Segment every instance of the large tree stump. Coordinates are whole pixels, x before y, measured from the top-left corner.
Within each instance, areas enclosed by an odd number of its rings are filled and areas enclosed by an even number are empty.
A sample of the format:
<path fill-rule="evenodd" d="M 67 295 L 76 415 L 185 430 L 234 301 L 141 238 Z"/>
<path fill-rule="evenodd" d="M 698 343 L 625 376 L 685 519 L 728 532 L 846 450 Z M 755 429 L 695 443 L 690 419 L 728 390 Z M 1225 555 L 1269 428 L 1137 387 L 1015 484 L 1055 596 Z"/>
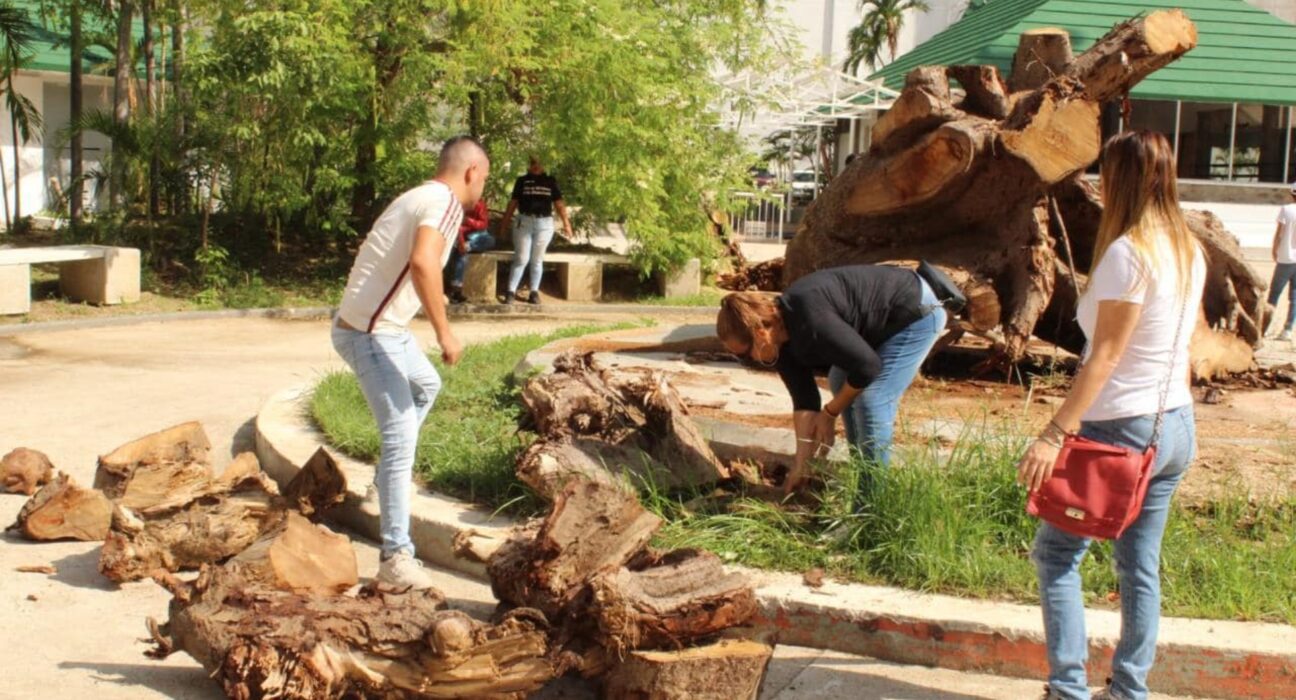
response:
<path fill-rule="evenodd" d="M 596 577 L 592 583 L 594 616 L 598 619 L 601 643 L 619 658 L 628 650 L 650 648 L 675 648 L 747 622 L 756 612 L 755 596 L 749 579 L 741 573 L 726 573 L 721 560 L 712 553 L 696 550 L 677 550 L 667 554 L 652 566 L 641 570 L 622 569 Z"/>
<path fill-rule="evenodd" d="M 89 541 L 100 541 L 105 539 L 112 519 L 113 505 L 101 491 L 80 486 L 66 474 L 58 474 L 55 478 L 36 492 L 24 505 L 10 529 L 15 530 L 28 539 L 43 541 L 70 539 Z"/>
<path fill-rule="evenodd" d="M 444 597 L 434 589 L 397 590 L 370 583 L 356 596 L 310 596 L 277 589 L 246 579 L 236 567 L 205 567 L 193 585 L 165 576 L 161 580 L 173 593 L 169 623 L 155 631 L 158 657 L 183 649 L 205 667 L 229 697 L 319 700 L 350 698 L 523 698 L 554 677 L 554 669 L 545 656 L 548 648 L 543 624 L 534 613 L 523 610 L 507 614 L 498 625 L 486 625 L 457 612 L 444 610 Z"/>
<path fill-rule="evenodd" d="M 40 488 L 54 478 L 54 470 L 52 463 L 44 453 L 26 448 L 19 447 L 6 454 L 0 461 L 0 488 L 6 493 L 32 495 Z"/>
<path fill-rule="evenodd" d="M 637 651 L 631 653 L 608 673 L 604 681 L 603 696 L 609 700 L 756 700 L 773 648 L 759 642 L 740 640 L 723 640 L 712 645 L 675 651 Z"/>
<path fill-rule="evenodd" d="M 882 143 L 836 177 L 810 207 L 798 235 L 791 241 L 783 270 L 783 286 L 815 270 L 836 266 L 922 259 L 991 281 L 1000 307 L 1001 363 L 1021 361 L 1032 335 L 1065 338 L 1067 349 L 1077 351 L 1073 286 L 1089 269 L 1102 206 L 1080 174 L 1100 155 L 1099 108 L 1196 46 L 1196 28 L 1181 10 L 1160 10 L 1123 23 L 1074 60 L 1063 30 L 1033 30 L 1022 37 L 1005 103 L 993 72 L 976 67 L 955 66 L 944 73 L 960 81 L 968 95 L 958 106 L 942 104 L 949 94 L 938 67 L 916 69 L 896 103 L 898 114 L 885 116 Z M 1248 271 L 1235 242 L 1220 228 L 1190 214 L 1189 220 L 1212 261 L 1205 302 L 1208 323 L 1255 344 L 1265 284 Z"/>
<path fill-rule="evenodd" d="M 523 388 L 522 399 L 544 440 L 561 442 L 581 437 L 595 438 L 618 449 L 606 454 L 617 459 L 638 451 L 650 456 L 649 460 L 629 459 L 618 466 L 664 489 L 708 485 L 729 478 L 729 471 L 716 456 L 689 416 L 688 409 L 662 374 L 638 369 L 602 368 L 590 353 L 568 352 L 555 359 L 553 372 L 533 379 Z"/>

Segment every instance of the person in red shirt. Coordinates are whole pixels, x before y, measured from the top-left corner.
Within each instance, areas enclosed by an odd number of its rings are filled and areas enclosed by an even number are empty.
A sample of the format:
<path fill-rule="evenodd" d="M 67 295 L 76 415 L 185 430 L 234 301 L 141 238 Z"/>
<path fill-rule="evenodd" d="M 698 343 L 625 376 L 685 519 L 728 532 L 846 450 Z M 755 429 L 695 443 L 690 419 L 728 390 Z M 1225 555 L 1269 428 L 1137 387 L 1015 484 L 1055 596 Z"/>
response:
<path fill-rule="evenodd" d="M 473 210 L 466 211 L 459 229 L 452 269 L 450 297 L 451 303 L 463 303 L 467 301 L 463 291 L 467 254 L 494 249 L 496 239 L 488 232 L 489 214 L 485 199 L 479 199 Z"/>

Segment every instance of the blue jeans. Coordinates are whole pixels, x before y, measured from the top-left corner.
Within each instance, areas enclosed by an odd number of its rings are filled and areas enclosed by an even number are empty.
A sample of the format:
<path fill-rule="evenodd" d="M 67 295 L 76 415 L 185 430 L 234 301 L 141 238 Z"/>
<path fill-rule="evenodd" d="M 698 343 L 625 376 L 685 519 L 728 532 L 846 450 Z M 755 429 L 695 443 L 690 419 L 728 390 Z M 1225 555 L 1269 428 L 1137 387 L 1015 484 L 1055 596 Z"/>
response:
<path fill-rule="evenodd" d="M 1196 453 L 1194 413 L 1191 405 L 1166 412 L 1153 475 L 1140 516 L 1114 544 L 1115 563 L 1118 577 L 1121 607 L 1121 636 L 1113 656 L 1111 688 L 1118 697 L 1128 700 L 1145 700 L 1148 696 L 1147 677 L 1155 659 L 1160 613 L 1160 552 L 1173 494 Z M 1046 523 L 1039 524 L 1032 554 L 1037 569 L 1050 669 L 1049 684 L 1056 693 L 1069 700 L 1089 700 L 1086 674 L 1088 650 L 1079 567 L 1091 540 L 1066 533 Z M 1081 436 L 1142 451 L 1152 436 L 1154 414 L 1130 418 L 1082 423 Z"/>
<path fill-rule="evenodd" d="M 495 239 L 490 233 L 484 230 L 469 232 L 465 237 L 467 252 L 462 253 L 455 249 L 451 283 L 452 287 L 462 287 L 465 280 L 467 255 L 493 249 L 495 245 Z"/>
<path fill-rule="evenodd" d="M 407 331 L 400 335 L 378 335 L 333 326 L 332 335 L 334 348 L 355 373 L 381 436 L 381 453 L 374 480 L 379 499 L 382 554 L 385 559 L 403 550 L 413 554 L 414 548 L 409 535 L 412 470 L 420 429 L 430 410 L 441 387 L 441 379 L 413 335 Z"/>
<path fill-rule="evenodd" d="M 889 464 L 895 421 L 901 398 L 915 378 L 923 362 L 945 327 L 948 313 L 938 303 L 934 293 L 925 281 L 921 281 L 922 291 L 921 303 L 930 312 L 900 331 L 875 349 L 881 360 L 881 372 L 842 413 L 848 440 L 872 466 L 884 467 Z M 866 472 L 862 476 L 855 504 L 856 511 L 865 504 L 873 486 Z M 829 373 L 829 383 L 835 395 L 846 383 L 847 371 L 834 366 Z"/>
<path fill-rule="evenodd" d="M 554 234 L 554 219 L 550 217 L 540 217 L 520 215 L 513 232 L 514 258 L 511 265 L 507 290 L 510 296 L 517 292 L 525 267 L 529 272 L 529 289 L 533 292 L 539 292 L 543 269 L 543 258 Z"/>
<path fill-rule="evenodd" d="M 1270 285 L 1268 304 L 1272 306 L 1276 306 L 1282 294 L 1284 287 L 1288 287 L 1289 308 L 1283 330 L 1292 331 L 1296 325 L 1296 263 L 1277 263 Z"/>

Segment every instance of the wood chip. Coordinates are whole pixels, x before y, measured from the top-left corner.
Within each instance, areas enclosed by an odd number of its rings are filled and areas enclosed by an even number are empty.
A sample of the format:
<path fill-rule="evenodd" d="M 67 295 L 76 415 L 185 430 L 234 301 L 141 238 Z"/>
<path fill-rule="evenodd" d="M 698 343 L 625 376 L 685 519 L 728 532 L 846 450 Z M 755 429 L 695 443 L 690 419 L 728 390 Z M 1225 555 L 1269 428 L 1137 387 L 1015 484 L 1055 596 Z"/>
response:
<path fill-rule="evenodd" d="M 803 581 L 806 586 L 813 588 L 821 588 L 824 584 L 824 579 L 825 573 L 823 569 L 819 567 L 815 567 L 804 573 L 803 577 Z"/>
<path fill-rule="evenodd" d="M 28 565 L 26 566 L 20 566 L 16 568 L 16 572 L 27 573 L 40 573 L 50 575 L 57 574 L 57 569 L 51 565 Z"/>

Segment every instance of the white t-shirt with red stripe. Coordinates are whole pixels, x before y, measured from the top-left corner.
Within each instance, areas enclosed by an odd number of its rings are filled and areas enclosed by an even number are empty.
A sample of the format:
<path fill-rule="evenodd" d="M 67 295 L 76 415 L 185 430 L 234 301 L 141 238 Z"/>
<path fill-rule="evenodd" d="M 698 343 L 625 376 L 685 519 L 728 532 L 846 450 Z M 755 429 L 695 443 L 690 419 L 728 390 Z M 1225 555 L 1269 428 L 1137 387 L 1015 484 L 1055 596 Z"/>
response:
<path fill-rule="evenodd" d="M 374 333 L 395 334 L 404 332 L 422 306 L 409 274 L 411 253 L 416 231 L 425 225 L 439 231 L 445 240 L 441 262 L 443 268 L 449 257 L 463 216 L 462 206 L 446 183 L 431 180 L 406 192 L 393 201 L 379 217 L 362 245 L 351 270 L 338 313 L 339 317 L 354 329 Z"/>

